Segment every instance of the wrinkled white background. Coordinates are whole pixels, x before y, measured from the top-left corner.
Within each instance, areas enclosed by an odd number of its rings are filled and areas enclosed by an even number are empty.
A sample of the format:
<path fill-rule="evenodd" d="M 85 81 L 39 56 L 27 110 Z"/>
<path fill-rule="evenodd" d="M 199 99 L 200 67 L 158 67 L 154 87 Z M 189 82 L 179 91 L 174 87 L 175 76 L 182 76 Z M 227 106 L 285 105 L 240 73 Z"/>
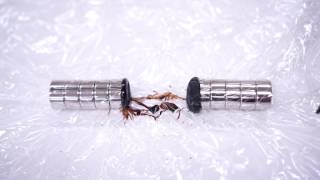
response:
<path fill-rule="evenodd" d="M 79 1 L 57 0 L 0 0 L 0 179 L 140 179 L 320 179 L 320 116 L 314 113 L 320 102 L 320 1 L 316 0 L 244 0 L 236 1 L 224 0 L 208 1 L 179 0 L 175 1 L 135 0 L 109 1 L 97 0 Z M 48 86 L 52 79 L 106 79 L 127 77 L 130 81 L 134 96 L 150 94 L 154 89 L 161 92 L 169 90 L 184 96 L 188 80 L 194 76 L 205 78 L 251 79 L 269 79 L 273 82 L 274 102 L 270 110 L 258 112 L 232 111 L 206 111 L 196 115 L 184 110 L 178 121 L 175 114 L 166 113 L 156 123 L 152 118 L 140 117 L 125 123 L 119 111 L 112 111 L 110 115 L 104 111 L 60 111 L 52 110 L 48 101 Z"/>

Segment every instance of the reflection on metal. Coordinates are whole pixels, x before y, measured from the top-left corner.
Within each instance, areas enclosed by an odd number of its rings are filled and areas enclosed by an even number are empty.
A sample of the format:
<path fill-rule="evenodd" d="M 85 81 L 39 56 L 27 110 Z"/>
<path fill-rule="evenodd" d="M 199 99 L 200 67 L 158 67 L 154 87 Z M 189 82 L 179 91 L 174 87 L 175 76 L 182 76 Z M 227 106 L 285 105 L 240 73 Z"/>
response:
<path fill-rule="evenodd" d="M 222 80 L 210 80 L 200 79 L 196 77 L 191 79 L 188 86 L 187 99 L 188 108 L 193 112 L 198 112 L 202 109 L 231 109 L 254 110 L 260 110 L 265 109 L 271 105 L 272 99 L 272 86 L 271 82 L 267 80 L 255 81 L 244 81 Z"/>
<path fill-rule="evenodd" d="M 49 100 L 53 108 L 58 109 L 118 109 L 123 106 L 127 106 L 131 100 L 129 82 L 125 79 L 120 80 L 116 80 L 94 81 L 52 81 L 50 85 L 50 91 Z"/>

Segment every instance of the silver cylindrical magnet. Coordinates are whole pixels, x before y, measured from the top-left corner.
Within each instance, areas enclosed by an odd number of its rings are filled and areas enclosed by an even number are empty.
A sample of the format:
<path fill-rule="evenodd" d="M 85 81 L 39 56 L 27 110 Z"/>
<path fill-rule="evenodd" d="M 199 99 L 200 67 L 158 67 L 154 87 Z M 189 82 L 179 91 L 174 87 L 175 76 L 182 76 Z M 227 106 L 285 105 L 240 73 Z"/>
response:
<path fill-rule="evenodd" d="M 110 92 L 110 83 L 107 81 L 98 81 L 100 82 L 95 82 L 94 91 L 94 96 L 95 108 L 100 109 L 109 109 L 110 105 L 109 106 Z"/>
<path fill-rule="evenodd" d="M 256 109 L 260 109 L 259 110 L 268 108 L 270 106 L 272 99 L 272 85 L 270 81 L 256 81 Z"/>
<path fill-rule="evenodd" d="M 93 81 L 79 81 L 79 104 L 82 109 L 95 109 L 95 100 L 94 96 L 95 90 L 95 82 Z"/>
<path fill-rule="evenodd" d="M 80 108 L 79 99 L 78 91 L 79 87 L 79 83 L 75 81 L 72 81 L 67 83 L 66 82 L 65 87 L 64 104 L 66 108 L 71 109 L 78 109 Z"/>
<path fill-rule="evenodd" d="M 271 104 L 272 100 L 272 87 L 271 82 L 267 80 L 255 81 L 246 81 L 224 80 L 212 80 L 200 79 L 195 77 L 190 80 L 187 91 L 187 104 L 190 111 L 195 112 L 200 112 L 201 109 L 231 109 L 254 110 L 260 110 L 268 108 Z"/>
<path fill-rule="evenodd" d="M 210 109 L 211 105 L 211 93 L 210 95 L 211 89 L 210 91 L 211 85 L 211 81 L 205 80 L 200 80 L 200 82 L 202 85 L 200 88 L 200 90 L 202 106 L 203 109 Z"/>
<path fill-rule="evenodd" d="M 237 81 L 226 81 L 226 88 L 225 101 L 226 105 L 225 108 L 228 109 L 239 109 L 241 105 L 241 87 L 240 89 L 241 82 Z"/>
<path fill-rule="evenodd" d="M 121 86 L 122 86 L 120 82 L 120 84 L 116 81 L 110 81 L 109 84 L 109 106 L 113 107 L 118 105 L 121 100 Z"/>
<path fill-rule="evenodd" d="M 210 93 L 211 97 L 211 105 L 210 109 L 224 109 L 226 106 L 226 82 L 222 80 L 211 80 L 211 89 L 209 93 Z"/>
<path fill-rule="evenodd" d="M 50 85 L 50 90 L 49 99 L 51 104 L 53 108 L 58 109 L 64 108 L 65 89 L 66 82 L 64 81 L 52 81 Z"/>
<path fill-rule="evenodd" d="M 122 107 L 128 107 L 131 101 L 131 96 L 129 83 L 127 79 L 123 79 L 121 80 L 116 80 L 94 81 L 52 81 L 50 85 L 50 89 L 49 100 L 53 108 L 58 109 L 116 109 Z"/>
<path fill-rule="evenodd" d="M 256 83 L 253 81 L 242 81 L 241 84 L 241 109 L 246 110 L 252 110 L 256 109 L 257 99 L 257 92 Z"/>

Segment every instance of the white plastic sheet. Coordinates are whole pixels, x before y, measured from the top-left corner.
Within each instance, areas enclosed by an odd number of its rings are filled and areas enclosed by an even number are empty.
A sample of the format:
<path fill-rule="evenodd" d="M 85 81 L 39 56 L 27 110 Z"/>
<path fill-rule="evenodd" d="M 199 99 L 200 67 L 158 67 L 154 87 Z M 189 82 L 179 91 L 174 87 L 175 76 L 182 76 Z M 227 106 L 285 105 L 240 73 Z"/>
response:
<path fill-rule="evenodd" d="M 279 0 L 263 1 L 259 0 L 241 1 L 218 0 L 140 1 L 133 0 L 111 1 L 90 0 L 86 1 L 52 0 L 39 1 L 17 0 L 0 0 L 0 179 L 188 179 L 320 179 L 320 115 L 314 114 L 320 102 L 320 23 L 320 0 Z M 184 109 L 178 121 L 175 114 L 165 113 L 157 122 L 148 117 L 139 117 L 125 123 L 119 111 L 106 112 L 102 111 L 58 111 L 51 109 L 48 99 L 48 85 L 54 79 L 78 80 L 126 78 L 130 80 L 133 96 L 152 94 L 153 89 L 160 92 L 171 91 L 184 97 L 188 81 L 193 75 L 203 78 L 246 79 L 269 79 L 273 82 L 274 100 L 271 110 L 257 112 L 237 111 L 205 111 L 196 115 Z"/>

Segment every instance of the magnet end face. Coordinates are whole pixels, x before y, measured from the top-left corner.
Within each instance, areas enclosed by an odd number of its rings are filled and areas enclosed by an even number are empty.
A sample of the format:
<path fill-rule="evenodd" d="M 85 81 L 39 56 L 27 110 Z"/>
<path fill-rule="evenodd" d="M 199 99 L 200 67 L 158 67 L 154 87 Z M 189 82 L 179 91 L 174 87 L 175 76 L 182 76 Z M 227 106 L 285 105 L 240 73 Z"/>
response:
<path fill-rule="evenodd" d="M 130 107 L 129 106 L 131 102 L 131 94 L 129 81 L 126 78 L 122 80 L 121 85 L 122 83 L 121 92 L 121 104 L 122 108 L 126 107 Z"/>
<path fill-rule="evenodd" d="M 198 77 L 193 77 L 189 82 L 187 89 L 187 94 L 186 98 L 187 102 L 187 106 L 190 111 L 194 113 L 199 113 L 202 107 L 201 104 L 200 86 L 200 82 Z"/>
<path fill-rule="evenodd" d="M 317 110 L 316 109 L 316 114 L 320 114 L 320 104 Z"/>

